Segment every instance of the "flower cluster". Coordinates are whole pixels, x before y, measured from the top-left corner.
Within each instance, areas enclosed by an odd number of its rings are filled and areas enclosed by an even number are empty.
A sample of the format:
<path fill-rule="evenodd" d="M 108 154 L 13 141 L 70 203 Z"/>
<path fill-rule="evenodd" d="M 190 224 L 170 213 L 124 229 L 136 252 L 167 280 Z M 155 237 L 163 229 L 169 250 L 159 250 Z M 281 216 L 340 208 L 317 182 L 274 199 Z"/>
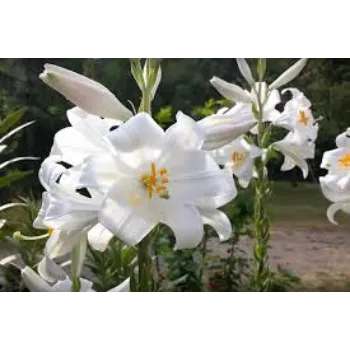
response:
<path fill-rule="evenodd" d="M 337 224 L 334 217 L 337 211 L 341 210 L 350 215 L 350 127 L 345 132 L 339 135 L 336 139 L 336 144 L 337 148 L 333 150 L 325 152 L 322 159 L 321 168 L 328 169 L 328 175 L 319 178 L 322 191 L 325 197 L 333 203 L 327 210 L 327 216 L 330 222 Z"/>
<path fill-rule="evenodd" d="M 72 281 L 79 280 L 88 243 L 93 249 L 104 251 L 113 235 L 129 245 L 138 245 L 160 223 L 167 225 L 176 236 L 176 249 L 195 248 L 203 238 L 205 224 L 212 226 L 222 241 L 228 239 L 232 233 L 231 221 L 220 208 L 234 199 L 237 193 L 233 174 L 242 187 L 247 187 L 256 173 L 256 160 L 260 159 L 265 167 L 272 149 L 280 151 L 286 157 L 281 170 L 289 170 L 296 166 L 300 167 L 305 178 L 309 172 L 306 159 L 313 158 L 318 125 L 311 112 L 311 104 L 304 94 L 293 87 L 280 91 L 276 90 L 294 79 L 307 63 L 303 58 L 269 85 L 259 79 L 256 83 L 245 59 L 237 59 L 241 73 L 251 87 L 251 92 L 215 77 L 210 82 L 226 98 L 234 103 L 232 107 L 222 110 L 197 122 L 180 111 L 176 116 L 176 122 L 165 131 L 157 124 L 150 114 L 150 105 L 162 77 L 158 59 L 148 60 L 141 74 L 138 59 L 132 61 L 132 73 L 143 94 L 140 112 L 135 115 L 127 108 L 104 86 L 83 76 L 60 67 L 47 65 L 40 77 L 44 82 L 60 93 L 76 106 L 66 113 L 70 126 L 56 133 L 50 154 L 40 167 L 39 178 L 45 190 L 40 211 L 34 223 L 34 227 L 47 230 L 47 240 L 44 258 L 39 265 L 38 271 L 42 278 L 52 283 L 57 281 L 57 270 L 52 260 L 72 253 Z M 269 144 L 265 140 L 274 125 L 286 129 L 288 133 L 283 140 Z M 289 100 L 283 103 L 281 96 Z"/>

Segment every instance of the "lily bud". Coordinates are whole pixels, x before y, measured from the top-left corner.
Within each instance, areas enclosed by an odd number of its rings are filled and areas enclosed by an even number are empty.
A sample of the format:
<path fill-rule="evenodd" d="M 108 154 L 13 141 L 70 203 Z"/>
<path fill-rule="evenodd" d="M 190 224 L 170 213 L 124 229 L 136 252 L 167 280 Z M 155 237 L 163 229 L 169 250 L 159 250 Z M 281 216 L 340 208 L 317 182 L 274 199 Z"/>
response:
<path fill-rule="evenodd" d="M 132 112 L 128 109 L 118 100 L 114 94 L 101 84 L 82 75 L 58 66 L 46 63 L 44 72 L 39 75 L 39 78 L 49 86 L 63 95 L 68 100 L 88 113 L 113 119 L 125 121 L 132 116 Z"/>
<path fill-rule="evenodd" d="M 248 83 L 251 86 L 255 84 L 255 80 L 254 79 L 250 68 L 247 62 L 244 58 L 237 58 L 236 60 L 240 71 L 242 75 Z"/>
<path fill-rule="evenodd" d="M 219 78 L 214 76 L 210 81 L 210 82 L 221 95 L 227 99 L 232 101 L 239 102 L 243 102 L 250 103 L 251 101 L 249 94 L 245 92 L 242 88 L 234 84 L 230 83 L 227 82 Z"/>
<path fill-rule="evenodd" d="M 299 60 L 293 65 L 278 77 L 270 86 L 270 90 L 277 89 L 284 85 L 288 84 L 291 81 L 299 75 L 299 74 L 305 66 L 307 62 L 307 58 L 303 58 Z"/>
<path fill-rule="evenodd" d="M 248 105 L 238 104 L 236 106 L 224 114 L 218 114 L 207 117 L 198 122 L 199 126 L 201 126 L 205 134 L 205 140 L 202 148 L 205 150 L 214 150 L 222 147 L 230 143 L 250 130 L 256 123 L 256 121 Z"/>

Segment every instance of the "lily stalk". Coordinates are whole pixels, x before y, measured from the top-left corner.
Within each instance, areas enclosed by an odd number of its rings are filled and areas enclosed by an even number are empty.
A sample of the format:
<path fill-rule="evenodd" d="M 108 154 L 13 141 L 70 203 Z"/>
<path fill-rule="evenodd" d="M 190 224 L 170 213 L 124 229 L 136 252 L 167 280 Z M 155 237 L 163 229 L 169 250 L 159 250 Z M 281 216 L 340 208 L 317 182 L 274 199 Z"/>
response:
<path fill-rule="evenodd" d="M 251 281 L 251 289 L 254 291 L 267 291 L 269 287 L 268 245 L 270 237 L 270 223 L 266 207 L 267 203 L 267 199 L 270 192 L 270 182 L 268 181 L 267 172 L 265 168 L 265 163 L 262 157 L 257 157 L 255 163 L 256 173 L 257 177 L 254 183 L 254 194 L 255 198 L 254 203 L 254 237 L 253 254 L 254 258 L 253 275 Z M 258 68 L 259 74 L 259 83 L 257 92 L 257 104 L 254 109 L 254 113 L 258 122 L 257 145 L 261 149 L 266 148 L 270 131 L 265 125 L 263 118 L 263 108 L 268 96 L 262 96 L 261 81 L 262 83 L 265 71 L 265 69 L 260 67 L 265 67 L 265 59 L 259 59 Z"/>
<path fill-rule="evenodd" d="M 130 59 L 131 65 L 131 70 L 135 80 L 140 88 L 142 95 L 141 102 L 139 108 L 139 112 L 145 112 L 151 115 L 151 104 L 161 79 L 160 59 L 155 59 L 147 58 L 142 70 L 140 59 Z M 152 240 L 152 235 L 147 235 L 138 245 L 138 291 L 143 292 L 152 292 L 154 284 L 153 277 L 152 260 L 150 254 L 150 244 Z"/>

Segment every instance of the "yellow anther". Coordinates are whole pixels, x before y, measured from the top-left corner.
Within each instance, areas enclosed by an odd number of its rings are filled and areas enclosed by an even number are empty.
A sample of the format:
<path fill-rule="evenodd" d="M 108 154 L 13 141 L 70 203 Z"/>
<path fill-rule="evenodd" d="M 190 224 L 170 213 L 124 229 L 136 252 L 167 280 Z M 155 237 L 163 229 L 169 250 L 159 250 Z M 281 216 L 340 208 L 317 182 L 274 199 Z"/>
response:
<path fill-rule="evenodd" d="M 339 166 L 343 168 L 349 168 L 350 166 L 350 153 L 348 153 L 342 156 L 338 159 Z"/>
<path fill-rule="evenodd" d="M 150 166 L 150 174 L 145 173 L 141 175 L 141 181 L 147 193 L 149 199 L 153 199 L 153 193 L 156 192 L 160 198 L 169 198 L 169 196 L 166 185 L 169 181 L 168 177 L 166 176 L 167 172 L 167 168 L 162 168 L 157 173 L 156 165 L 153 161 Z"/>
<path fill-rule="evenodd" d="M 163 177 L 161 180 L 161 183 L 166 184 L 170 181 L 169 180 L 167 177 Z"/>
<path fill-rule="evenodd" d="M 54 229 L 50 227 L 48 229 L 48 233 L 50 236 L 54 233 Z"/>
<path fill-rule="evenodd" d="M 309 119 L 306 114 L 306 111 L 302 110 L 303 111 L 299 111 L 299 117 L 298 122 L 304 125 L 305 126 L 307 126 Z"/>
<path fill-rule="evenodd" d="M 159 170 L 159 174 L 162 176 L 167 174 L 167 169 L 166 168 L 162 168 Z"/>

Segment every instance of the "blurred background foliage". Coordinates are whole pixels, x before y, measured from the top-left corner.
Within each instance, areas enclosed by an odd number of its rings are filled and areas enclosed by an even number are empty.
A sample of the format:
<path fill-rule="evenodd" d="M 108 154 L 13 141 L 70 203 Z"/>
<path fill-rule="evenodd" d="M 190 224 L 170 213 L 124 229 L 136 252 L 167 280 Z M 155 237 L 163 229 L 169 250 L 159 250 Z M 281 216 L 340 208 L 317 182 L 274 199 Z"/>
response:
<path fill-rule="evenodd" d="M 0 59 L 0 116 L 4 116 L 18 108 L 28 107 L 22 122 L 36 120 L 35 125 L 21 133 L 21 137 L 17 138 L 16 155 L 33 155 L 44 158 L 48 155 L 55 132 L 68 125 L 65 113 L 72 105 L 64 98 L 41 82 L 38 77 L 47 62 L 59 65 L 86 75 L 104 84 L 126 105 L 130 102 L 137 107 L 140 101 L 139 91 L 131 75 L 128 59 L 57 59 L 51 58 L 29 59 Z M 208 82 L 214 74 L 228 81 L 240 83 L 247 88 L 246 84 L 241 77 L 234 59 L 200 58 L 194 59 L 164 59 L 162 63 L 163 78 L 153 105 L 153 111 L 160 124 L 165 128 L 173 122 L 176 113 L 179 109 L 197 119 L 208 114 L 226 104 Z M 334 146 L 334 136 L 344 130 L 350 123 L 350 59 L 311 59 L 301 75 L 292 84 L 303 91 L 312 102 L 315 117 L 322 115 L 324 118 L 321 124 L 316 158 L 312 163 L 311 181 L 317 177 L 321 154 Z M 13 196 L 19 192 L 23 195 L 24 188 L 38 195 L 41 190 L 35 175 L 21 181 L 21 186 L 10 187 L 3 191 L 2 196 Z M 288 67 L 296 59 L 268 59 L 266 80 L 270 82 Z M 296 170 L 286 174 L 277 171 L 281 163 L 277 163 L 271 169 L 272 177 L 279 179 L 300 179 L 300 173 Z M 20 170 L 33 170 L 35 174 L 40 163 L 20 164 Z M 248 59 L 255 66 L 257 59 Z"/>

